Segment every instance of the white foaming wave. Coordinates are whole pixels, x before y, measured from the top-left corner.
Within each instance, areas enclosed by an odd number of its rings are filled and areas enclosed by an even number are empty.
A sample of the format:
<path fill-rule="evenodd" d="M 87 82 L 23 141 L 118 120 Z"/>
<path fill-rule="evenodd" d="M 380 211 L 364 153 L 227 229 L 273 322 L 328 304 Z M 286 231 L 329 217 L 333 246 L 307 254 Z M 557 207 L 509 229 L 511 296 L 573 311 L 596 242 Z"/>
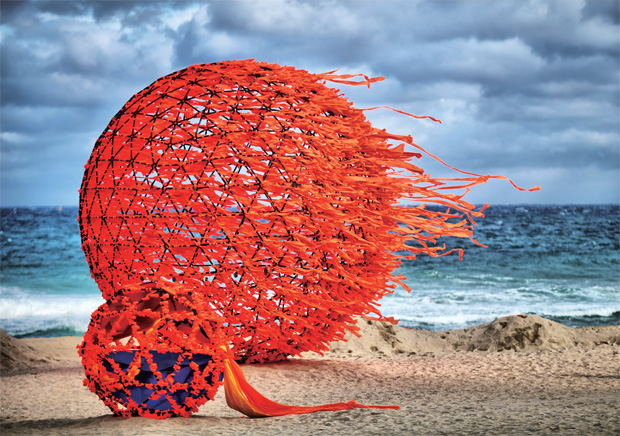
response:
<path fill-rule="evenodd" d="M 533 314 L 550 317 L 582 318 L 591 317 L 609 318 L 620 311 L 620 305 L 617 299 L 609 301 L 609 296 L 586 303 L 557 298 L 543 298 L 539 299 L 527 298 L 518 298 L 518 294 L 507 293 L 495 295 L 490 294 L 484 295 L 466 295 L 465 301 L 456 301 L 454 297 L 458 294 L 453 291 L 451 295 L 443 295 L 441 299 L 431 298 L 427 295 L 410 298 L 403 296 L 393 296 L 385 298 L 381 301 L 381 311 L 384 316 L 391 316 L 400 321 L 402 326 L 425 326 L 433 330 L 461 329 L 488 322 L 504 316 L 522 314 Z M 484 297 L 477 301 L 477 297 Z"/>
<path fill-rule="evenodd" d="M 458 325 L 462 326 L 471 325 L 474 323 L 487 322 L 497 317 L 497 314 L 486 313 L 488 314 L 473 313 L 469 314 L 465 313 L 455 313 L 455 314 L 439 316 L 404 316 L 400 317 L 396 314 L 395 318 L 410 323 L 420 323 L 431 324 L 438 327 Z"/>
<path fill-rule="evenodd" d="M 550 316 L 567 317 L 597 316 L 604 317 L 610 317 L 615 313 L 620 312 L 620 305 L 615 306 L 610 306 L 590 307 L 586 309 L 579 309 L 551 311 L 548 311 L 544 314 Z"/>
<path fill-rule="evenodd" d="M 87 295 L 33 295 L 29 294 L 21 295 L 5 295 L 0 295 L 0 319 L 14 319 L 38 317 L 89 317 L 104 301 L 100 295 L 91 294 Z"/>

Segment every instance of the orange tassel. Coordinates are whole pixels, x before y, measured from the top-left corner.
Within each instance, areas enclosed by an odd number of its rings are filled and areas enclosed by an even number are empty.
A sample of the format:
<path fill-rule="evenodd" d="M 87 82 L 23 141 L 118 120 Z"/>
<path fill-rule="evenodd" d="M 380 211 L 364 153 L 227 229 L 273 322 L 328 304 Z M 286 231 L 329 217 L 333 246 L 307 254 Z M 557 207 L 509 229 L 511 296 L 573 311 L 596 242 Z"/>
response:
<path fill-rule="evenodd" d="M 354 401 L 334 403 L 315 406 L 300 406 L 284 405 L 268 399 L 255 390 L 247 381 L 239 365 L 231 358 L 224 359 L 224 384 L 226 400 L 229 407 L 238 411 L 249 417 L 254 418 L 279 416 L 295 414 L 302 414 L 326 411 L 332 411 L 345 410 L 359 408 L 400 409 L 400 406 L 394 405 L 363 405 Z"/>

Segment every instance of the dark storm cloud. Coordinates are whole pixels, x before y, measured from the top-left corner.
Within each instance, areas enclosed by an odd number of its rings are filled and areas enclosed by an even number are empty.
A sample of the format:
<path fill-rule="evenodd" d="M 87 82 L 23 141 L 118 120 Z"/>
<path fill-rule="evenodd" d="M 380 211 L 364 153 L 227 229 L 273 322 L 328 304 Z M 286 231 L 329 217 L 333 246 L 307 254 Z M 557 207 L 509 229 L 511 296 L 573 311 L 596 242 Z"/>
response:
<path fill-rule="evenodd" d="M 584 19 L 599 18 L 602 20 L 618 25 L 620 21 L 620 2 L 614 1 L 605 1 L 591 0 L 587 1 L 582 11 Z"/>
<path fill-rule="evenodd" d="M 339 86 L 360 108 L 385 104 L 417 114 L 429 114 L 443 119 L 443 125 L 412 120 L 388 111 L 366 112 L 373 123 L 398 133 L 412 134 L 418 142 L 456 166 L 479 173 L 504 172 L 522 184 L 542 184 L 543 192 L 524 196 L 496 183 L 473 194 L 472 201 L 513 202 L 618 202 L 619 128 L 618 95 L 619 54 L 618 2 L 614 0 L 566 0 L 430 1 L 422 0 L 356 1 L 233 0 L 196 2 L 116 1 L 1 1 L 1 105 L 2 204 L 75 204 L 83 166 L 99 133 L 130 96 L 162 75 L 194 63 L 250 58 L 294 66 L 317 73 L 339 68 L 341 72 L 383 75 L 387 80 L 368 89 Z M 422 165 L 440 175 L 446 170 L 426 159 Z M 50 174 L 55 183 L 46 183 L 32 174 Z"/>
<path fill-rule="evenodd" d="M 154 10 L 161 9 L 158 5 L 146 2 L 134 1 L 114 1 L 114 0 L 94 2 L 88 1 L 64 1 L 52 0 L 50 1 L 38 1 L 32 5 L 39 11 L 49 13 L 59 16 L 79 17 L 87 14 L 92 16 L 94 20 L 98 22 L 122 17 L 140 15 L 142 11 L 152 9 Z"/>

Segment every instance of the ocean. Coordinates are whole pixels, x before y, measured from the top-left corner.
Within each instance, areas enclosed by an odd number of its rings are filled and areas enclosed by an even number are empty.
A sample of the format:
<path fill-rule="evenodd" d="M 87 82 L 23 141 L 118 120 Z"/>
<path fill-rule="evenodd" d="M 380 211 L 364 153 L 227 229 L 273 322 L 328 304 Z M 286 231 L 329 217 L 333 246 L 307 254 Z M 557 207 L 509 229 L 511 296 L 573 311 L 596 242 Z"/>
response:
<path fill-rule="evenodd" d="M 572 327 L 620 324 L 620 206 L 595 206 L 492 206 L 485 210 L 486 217 L 477 221 L 475 237 L 484 247 L 480 247 L 465 239 L 445 239 L 448 247 L 462 246 L 465 250 L 462 262 L 456 254 L 437 258 L 421 257 L 404 261 L 398 271 L 407 277 L 407 283 L 413 290 L 410 294 L 401 289 L 383 299 L 381 306 L 383 314 L 400 320 L 399 325 L 415 329 L 438 330 L 465 328 L 511 314 L 533 314 L 543 316 Z M 17 337 L 49 337 L 84 334 L 90 315 L 103 301 L 80 247 L 80 235 L 77 221 L 78 207 L 1 208 L 0 249 L 0 328 Z"/>

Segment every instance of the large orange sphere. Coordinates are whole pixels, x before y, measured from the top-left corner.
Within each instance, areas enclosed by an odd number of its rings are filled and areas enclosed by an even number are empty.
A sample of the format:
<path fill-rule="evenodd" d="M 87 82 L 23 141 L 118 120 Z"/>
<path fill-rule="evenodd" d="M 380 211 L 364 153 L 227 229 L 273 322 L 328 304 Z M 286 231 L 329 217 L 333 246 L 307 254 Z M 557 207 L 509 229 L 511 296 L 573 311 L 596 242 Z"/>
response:
<path fill-rule="evenodd" d="M 448 224 L 453 215 L 428 211 L 423 205 L 409 208 L 397 207 L 399 198 L 434 199 L 443 204 L 456 199 L 430 191 L 436 183 L 408 161 L 414 154 L 387 142 L 396 138 L 411 143 L 411 138 L 398 137 L 372 127 L 361 110 L 355 108 L 338 90 L 324 85 L 334 75 L 317 75 L 289 67 L 248 61 L 195 65 L 161 78 L 132 97 L 103 131 L 87 164 L 81 189 L 79 220 L 84 251 L 94 277 L 105 299 L 113 298 L 119 290 L 148 283 L 173 284 L 203 295 L 209 304 L 201 309 L 211 311 L 227 321 L 222 324 L 238 358 L 255 361 L 273 360 L 308 350 L 324 351 L 330 341 L 342 338 L 346 330 L 354 330 L 355 316 L 379 315 L 378 300 L 392 291 L 402 278 L 391 274 L 399 264 L 396 250 L 434 254 L 438 248 L 430 248 L 438 235 L 466 236 L 471 233 L 466 224 Z M 393 170 L 397 167 L 408 173 L 406 178 Z M 407 238 L 418 243 L 404 246 Z"/>

